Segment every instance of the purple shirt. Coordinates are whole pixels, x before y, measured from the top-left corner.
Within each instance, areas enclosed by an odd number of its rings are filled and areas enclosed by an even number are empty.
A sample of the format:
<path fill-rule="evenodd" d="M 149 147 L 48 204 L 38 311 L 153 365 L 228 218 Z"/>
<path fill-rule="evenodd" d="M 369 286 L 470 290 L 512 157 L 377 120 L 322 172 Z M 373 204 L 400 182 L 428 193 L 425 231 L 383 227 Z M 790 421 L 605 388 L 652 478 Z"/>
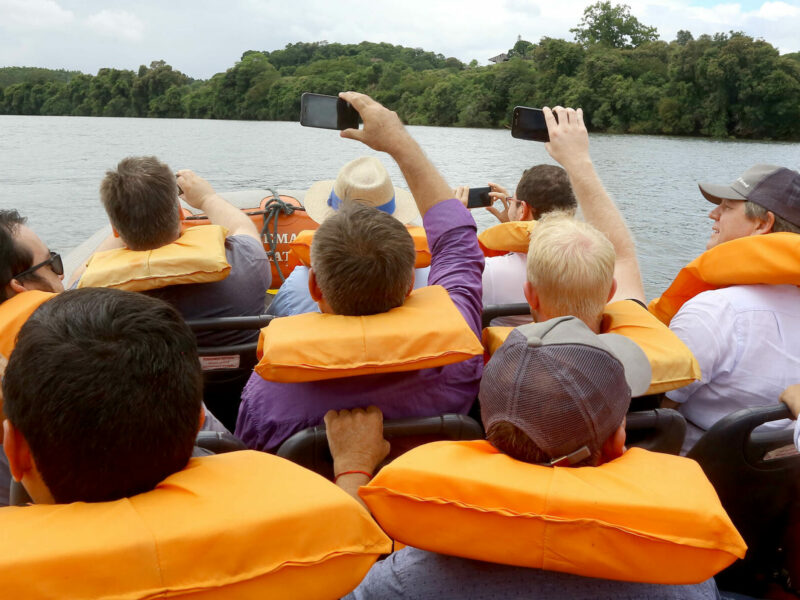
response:
<path fill-rule="evenodd" d="M 250 448 L 273 451 L 292 434 L 320 423 L 328 410 L 349 409 L 377 405 L 388 419 L 432 416 L 449 413 L 467 413 L 477 396 L 483 368 L 483 356 L 455 364 L 409 372 L 368 375 L 312 382 L 290 383 L 269 382 L 253 372 L 243 392 L 235 432 Z M 481 328 L 483 256 L 477 242 L 475 222 L 470 214 L 457 199 L 450 199 L 433 206 L 422 219 L 432 256 L 428 284 L 443 286 L 475 334 L 480 337 Z"/>

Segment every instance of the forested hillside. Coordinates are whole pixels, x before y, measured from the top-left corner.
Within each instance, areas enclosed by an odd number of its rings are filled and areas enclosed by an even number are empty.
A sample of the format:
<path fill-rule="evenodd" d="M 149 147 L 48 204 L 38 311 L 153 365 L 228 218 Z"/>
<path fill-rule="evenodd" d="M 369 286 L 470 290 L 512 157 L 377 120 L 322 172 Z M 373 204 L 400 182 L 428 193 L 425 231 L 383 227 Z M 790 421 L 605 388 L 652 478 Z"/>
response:
<path fill-rule="evenodd" d="M 321 42 L 288 44 L 285 49 L 270 52 L 247 51 L 234 66 L 206 81 L 193 80 L 161 61 L 133 70 L 102 69 L 94 76 L 60 70 L 58 77 L 36 77 L 36 69 L 23 81 L 10 80 L 9 69 L 0 69 L 0 113 L 20 115 L 65 115 L 279 120 L 298 120 L 301 92 L 332 94 L 351 89 L 365 92 L 397 111 L 406 123 L 443 126 L 499 127 L 508 125 L 513 106 L 582 106 L 590 128 L 597 131 L 789 140 L 800 140 L 800 53 L 781 56 L 770 43 L 736 32 L 695 37 L 683 30 L 671 42 L 659 41 L 657 31 L 638 22 L 625 7 L 604 2 L 588 7 L 580 25 L 573 31 L 576 42 L 546 37 L 533 44 L 520 38 L 508 52 L 509 61 L 481 67 L 427 51 L 382 43 L 341 44 Z"/>

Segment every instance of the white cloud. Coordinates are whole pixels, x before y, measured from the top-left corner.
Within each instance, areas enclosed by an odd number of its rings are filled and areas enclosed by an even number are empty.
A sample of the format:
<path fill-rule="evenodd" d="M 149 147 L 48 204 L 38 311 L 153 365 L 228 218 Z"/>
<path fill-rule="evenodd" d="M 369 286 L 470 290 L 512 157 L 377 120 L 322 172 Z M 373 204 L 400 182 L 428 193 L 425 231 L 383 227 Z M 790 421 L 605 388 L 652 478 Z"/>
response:
<path fill-rule="evenodd" d="M 140 19 L 131 13 L 121 10 L 111 10 L 105 9 L 86 18 L 86 23 L 92 30 L 101 35 L 118 38 L 133 42 L 139 41 L 142 39 L 144 31 L 144 24 Z"/>
<path fill-rule="evenodd" d="M 776 1 L 774 2 L 765 2 L 756 13 L 752 13 L 756 16 L 763 19 L 772 21 L 787 18 L 797 17 L 800 16 L 800 7 L 791 5 L 781 1 Z"/>
<path fill-rule="evenodd" d="M 0 0 L 0 27 L 11 30 L 40 30 L 59 29 L 63 28 L 74 20 L 73 12 L 62 8 L 55 0 Z"/>

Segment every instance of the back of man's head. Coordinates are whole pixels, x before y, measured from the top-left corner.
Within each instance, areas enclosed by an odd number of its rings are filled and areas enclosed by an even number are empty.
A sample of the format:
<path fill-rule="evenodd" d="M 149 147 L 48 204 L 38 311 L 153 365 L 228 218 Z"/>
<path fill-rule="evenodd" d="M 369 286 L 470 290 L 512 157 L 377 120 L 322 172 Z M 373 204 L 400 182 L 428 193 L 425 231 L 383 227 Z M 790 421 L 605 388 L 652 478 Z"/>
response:
<path fill-rule="evenodd" d="M 4 408 L 8 420 L 27 442 L 39 473 L 57 503 L 110 501 L 148 491 L 169 475 L 184 468 L 190 456 L 201 413 L 202 378 L 194 336 L 172 306 L 146 295 L 103 288 L 88 288 L 63 293 L 42 305 L 23 326 L 3 380 Z"/>
<path fill-rule="evenodd" d="M 564 211 L 573 216 L 578 206 L 567 173 L 563 168 L 554 165 L 540 164 L 525 170 L 517 186 L 515 195 L 518 200 L 526 202 L 531 209 L 534 219 L 540 219 L 543 215 L 555 211 Z"/>
<path fill-rule="evenodd" d="M 100 188 L 101 199 L 112 225 L 129 248 L 133 250 L 148 250 L 157 248 L 172 242 L 178 237 L 180 230 L 180 217 L 177 199 L 178 191 L 175 175 L 168 166 L 154 157 L 127 157 L 118 164 L 116 169 L 107 171 Z"/>
<path fill-rule="evenodd" d="M 31 251 L 18 243 L 15 239 L 18 228 L 27 221 L 15 210 L 0 210 L 0 302 L 7 300 L 5 289 L 17 273 L 20 273 L 32 266 L 33 255 Z M 33 272 L 29 277 L 36 276 Z"/>
<path fill-rule="evenodd" d="M 415 252 L 413 241 L 405 226 L 392 216 L 376 209 L 353 202 L 346 202 L 342 208 L 323 222 L 315 233 L 311 251 L 311 264 L 320 290 L 326 302 L 336 314 L 358 316 L 382 313 L 399 306 L 403 303 L 413 283 L 414 274 Z"/>
<path fill-rule="evenodd" d="M 613 246 L 603 234 L 587 223 L 570 218 L 562 213 L 553 213 L 542 218 L 532 231 L 527 260 L 527 280 L 537 291 L 541 307 L 546 308 L 549 317 L 574 315 L 593 327 L 603 311 L 613 284 L 615 253 Z"/>
<path fill-rule="evenodd" d="M 650 365 L 642 350 L 631 340 L 615 334 L 596 335 L 576 317 L 559 317 L 540 323 L 533 323 L 516 328 L 487 364 L 481 381 L 480 398 L 482 419 L 487 431 L 487 439 L 497 448 L 515 459 L 536 464 L 557 464 L 565 466 L 597 465 L 622 424 L 629 405 L 632 391 L 637 395 L 647 390 L 651 377 Z M 618 443 L 617 452 L 621 451 L 624 438 Z"/>

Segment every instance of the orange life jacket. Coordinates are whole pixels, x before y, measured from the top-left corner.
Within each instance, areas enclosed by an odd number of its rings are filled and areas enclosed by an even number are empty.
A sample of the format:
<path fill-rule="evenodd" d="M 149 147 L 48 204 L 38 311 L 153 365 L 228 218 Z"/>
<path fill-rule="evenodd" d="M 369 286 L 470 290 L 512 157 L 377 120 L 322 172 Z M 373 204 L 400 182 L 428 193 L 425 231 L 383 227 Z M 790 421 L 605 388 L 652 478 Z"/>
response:
<path fill-rule="evenodd" d="M 417 226 L 406 225 L 407 228 L 412 238 L 415 249 L 415 268 L 423 268 L 430 265 L 431 258 L 431 254 L 428 247 L 427 238 L 424 228 Z M 299 233 L 289 244 L 292 252 L 297 259 L 305 266 L 311 266 L 310 255 L 311 246 L 315 232 L 311 230 L 306 230 Z"/>
<path fill-rule="evenodd" d="M 697 463 L 689 459 L 632 448 L 617 459 L 597 467 L 548 467 L 517 461 L 498 451 L 487 441 L 437 442 L 412 449 L 382 469 L 359 493 L 383 529 L 391 538 L 423 550 L 478 560 L 578 574 L 589 577 L 663 584 L 701 583 L 745 554 L 746 546 L 722 506 L 712 486 Z"/>
<path fill-rule="evenodd" d="M 90 258 L 85 271 L 78 283 L 78 287 L 105 287 L 133 291 L 142 291 L 156 289 L 171 285 L 220 281 L 228 275 L 231 268 L 227 261 L 225 249 L 226 230 L 216 224 L 189 228 L 174 242 L 153 250 L 137 251 L 121 248 L 96 253 Z"/>
<path fill-rule="evenodd" d="M 185 469 L 168 477 L 150 492 L 112 502 L 11 507 L 0 510 L 0 531 L 10 551 L 0 565 L 4 598 L 79 600 L 89 598 L 139 599 L 185 597 L 204 599 L 262 599 L 267 598 L 336 599 L 354 589 L 380 554 L 389 552 L 392 544 L 363 508 L 342 490 L 312 472 L 272 455 L 251 450 L 191 459 Z"/>
<path fill-rule="evenodd" d="M 268 229 L 261 238 L 266 252 L 271 252 L 272 241 L 275 243 L 275 256 L 271 256 L 272 286 L 277 289 L 282 282 L 278 273 L 278 265 L 284 277 L 288 277 L 294 268 L 300 264 L 299 259 L 290 250 L 290 244 L 301 231 L 316 229 L 319 225 L 302 210 L 297 210 L 290 215 L 280 213 L 277 220 L 277 235 L 273 234 L 273 228 L 270 223 Z M 260 201 L 258 208 L 246 208 L 241 210 L 249 216 L 259 231 L 263 231 L 264 221 L 264 210 L 267 204 L 273 200 L 273 196 L 267 196 Z M 194 215 L 184 209 L 182 225 L 185 228 L 211 223 L 204 214 Z M 280 200 L 287 204 L 302 208 L 301 203 L 294 197 L 281 195 Z"/>
<path fill-rule="evenodd" d="M 16 343 L 16 339 L 20 329 L 34 311 L 42 304 L 56 295 L 55 293 L 40 291 L 27 291 L 18 294 L 0 304 L 0 353 L 8 360 Z"/>
<path fill-rule="evenodd" d="M 514 252 L 527 253 L 529 245 L 531 233 L 537 221 L 511 221 L 496 225 L 485 230 L 478 235 L 479 246 L 486 257 L 499 256 Z"/>
<path fill-rule="evenodd" d="M 664 323 L 668 324 L 685 302 L 702 292 L 734 285 L 763 284 L 783 284 L 800 285 L 800 234 L 782 232 L 738 238 L 718 245 L 706 251 L 683 268 L 662 296 L 650 302 L 649 310 Z"/>
<path fill-rule="evenodd" d="M 637 343 L 644 352 L 651 364 L 652 380 L 646 394 L 657 394 L 685 386 L 700 378 L 701 374 L 699 366 L 691 351 L 676 335 L 633 300 L 622 300 L 607 305 L 603 314 L 601 326 L 602 333 L 614 333 L 625 336 Z M 483 330 L 483 344 L 490 357 L 505 340 L 513 328 L 507 327 L 490 327 Z"/>
<path fill-rule="evenodd" d="M 258 345 L 259 364 L 254 369 L 265 380 L 280 382 L 298 382 L 322 380 L 368 374 L 409 371 L 451 364 L 482 354 L 484 348 L 442 286 L 430 286 L 413 290 L 403 305 L 384 313 L 367 316 L 347 316 L 319 313 L 310 313 L 274 319 L 261 333 Z"/>

